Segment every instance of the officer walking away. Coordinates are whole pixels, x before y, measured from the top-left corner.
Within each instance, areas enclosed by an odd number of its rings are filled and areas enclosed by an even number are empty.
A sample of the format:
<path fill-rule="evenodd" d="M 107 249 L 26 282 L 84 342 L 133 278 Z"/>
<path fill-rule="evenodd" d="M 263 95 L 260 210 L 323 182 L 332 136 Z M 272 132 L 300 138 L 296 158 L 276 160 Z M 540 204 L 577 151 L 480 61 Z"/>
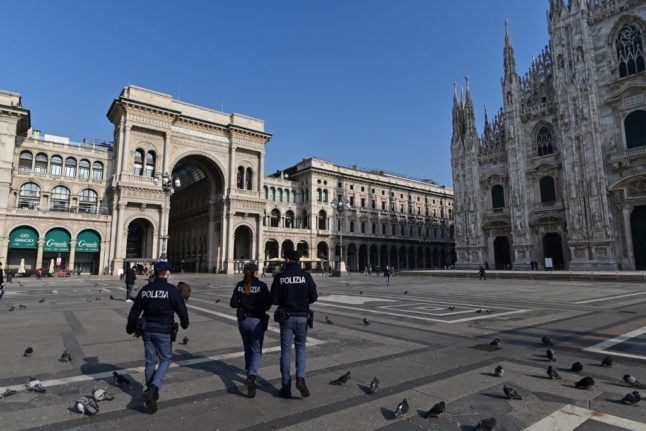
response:
<path fill-rule="evenodd" d="M 178 314 L 182 328 L 187 329 L 189 325 L 189 319 L 186 307 L 178 289 L 167 281 L 170 274 L 170 265 L 163 260 L 155 264 L 157 279 L 143 287 L 139 292 L 130 311 L 126 330 L 128 334 L 140 332 L 143 339 L 145 352 L 145 375 L 147 388 L 143 393 L 144 402 L 147 410 L 151 414 L 156 412 L 159 393 L 172 358 L 172 343 L 174 336 L 174 313 Z M 139 318 L 143 311 L 143 319 Z"/>
<path fill-rule="evenodd" d="M 132 298 L 133 298 L 132 294 L 134 285 L 136 278 L 136 273 L 133 267 L 133 263 L 126 268 L 124 277 L 127 290 L 126 295 L 126 301 L 124 302 L 133 303 Z"/>
<path fill-rule="evenodd" d="M 272 300 L 267 285 L 257 278 L 258 267 L 252 263 L 246 263 L 243 269 L 243 280 L 237 283 L 230 300 L 230 306 L 237 309 L 238 324 L 244 347 L 245 370 L 247 375 L 247 383 L 248 397 L 253 398 L 256 394 L 256 379 L 261 360 L 264 335 L 268 322 L 267 310 L 272 306 Z"/>
<path fill-rule="evenodd" d="M 482 280 L 482 279 L 486 280 L 485 266 L 481 265 L 479 271 L 479 279 Z"/>
<path fill-rule="evenodd" d="M 276 275 L 273 280 L 270 293 L 274 304 L 278 306 L 273 319 L 280 324 L 281 351 L 280 362 L 280 367 L 282 379 L 282 385 L 279 395 L 287 399 L 291 398 L 291 377 L 290 373 L 291 361 L 291 345 L 294 340 L 296 359 L 296 387 L 300 392 L 302 397 L 309 397 L 310 393 L 305 382 L 306 354 L 306 342 L 308 323 L 308 317 L 310 313 L 309 305 L 317 300 L 318 295 L 315 283 L 310 274 L 298 267 L 299 255 L 295 250 L 289 250 L 285 253 L 286 263 L 285 270 Z"/>

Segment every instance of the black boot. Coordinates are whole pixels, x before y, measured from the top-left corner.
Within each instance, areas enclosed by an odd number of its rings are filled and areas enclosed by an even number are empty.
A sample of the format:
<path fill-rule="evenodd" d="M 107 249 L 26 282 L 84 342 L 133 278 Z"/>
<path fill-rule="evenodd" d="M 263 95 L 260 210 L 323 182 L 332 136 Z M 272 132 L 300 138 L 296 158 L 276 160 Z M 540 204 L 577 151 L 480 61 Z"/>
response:
<path fill-rule="evenodd" d="M 256 376 L 252 375 L 249 375 L 246 384 L 247 384 L 248 396 L 250 398 L 254 398 L 256 395 Z"/>
<path fill-rule="evenodd" d="M 305 379 L 303 378 L 297 378 L 295 387 L 300 391 L 302 397 L 305 398 L 309 397 L 310 395 L 309 389 L 307 387 L 305 383 Z"/>
<path fill-rule="evenodd" d="M 149 414 L 154 414 L 157 410 L 157 400 L 159 396 L 158 393 L 158 388 L 154 385 L 150 385 L 150 387 L 146 389 L 143 393 L 143 398 L 146 409 Z"/>

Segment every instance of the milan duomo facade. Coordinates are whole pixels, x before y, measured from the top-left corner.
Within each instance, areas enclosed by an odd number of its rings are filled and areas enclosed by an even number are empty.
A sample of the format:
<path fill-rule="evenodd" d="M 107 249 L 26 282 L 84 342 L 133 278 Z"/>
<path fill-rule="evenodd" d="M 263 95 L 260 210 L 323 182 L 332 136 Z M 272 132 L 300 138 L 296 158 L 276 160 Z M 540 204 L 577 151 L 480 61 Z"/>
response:
<path fill-rule="evenodd" d="M 550 41 L 523 77 L 517 74 L 511 38 L 507 27 L 504 49 L 503 108 L 491 119 L 485 117 L 484 132 L 479 136 L 474 124 L 474 109 L 467 81 L 467 91 L 453 97 L 452 161 L 454 185 L 454 208 L 457 262 L 456 267 L 469 268 L 486 263 L 495 268 L 530 269 L 530 262 L 538 262 L 539 268 L 586 270 L 646 269 L 646 78 L 644 50 L 646 31 L 646 0 L 571 0 L 568 6 L 561 0 L 551 0 L 547 17 Z"/>

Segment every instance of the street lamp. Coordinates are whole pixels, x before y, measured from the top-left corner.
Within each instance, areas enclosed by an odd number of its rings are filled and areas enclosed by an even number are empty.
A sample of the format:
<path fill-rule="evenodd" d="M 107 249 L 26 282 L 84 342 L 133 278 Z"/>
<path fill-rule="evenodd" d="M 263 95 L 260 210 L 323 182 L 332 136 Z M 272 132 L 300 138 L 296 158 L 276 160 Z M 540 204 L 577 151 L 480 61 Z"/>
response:
<path fill-rule="evenodd" d="M 339 224 L 340 250 L 340 258 L 339 267 L 337 273 L 338 276 L 345 275 L 346 273 L 345 263 L 343 257 L 343 225 L 342 220 Z M 339 220 L 340 216 L 344 211 L 352 208 L 348 201 L 340 201 L 333 200 L 331 203 L 332 208 L 336 211 L 337 216 L 337 220 Z"/>
<path fill-rule="evenodd" d="M 181 182 L 179 177 L 173 178 L 167 173 L 169 172 L 165 172 L 161 177 L 161 184 L 162 190 L 170 196 L 175 192 L 173 186 L 177 188 L 181 187 Z M 161 233 L 160 238 L 162 242 L 161 249 L 160 260 L 167 260 L 167 241 L 169 237 L 166 231 Z M 153 180 L 153 181 L 157 186 L 160 181 L 157 175 Z"/>

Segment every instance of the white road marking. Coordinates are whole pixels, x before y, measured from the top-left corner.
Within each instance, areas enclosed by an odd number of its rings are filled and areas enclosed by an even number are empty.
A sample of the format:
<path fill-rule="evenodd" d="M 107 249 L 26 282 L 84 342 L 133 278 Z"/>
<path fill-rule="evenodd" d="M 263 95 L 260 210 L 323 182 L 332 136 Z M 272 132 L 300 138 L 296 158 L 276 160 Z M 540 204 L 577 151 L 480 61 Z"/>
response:
<path fill-rule="evenodd" d="M 630 339 L 641 335 L 646 333 L 646 327 L 642 327 L 633 331 L 623 334 L 611 339 L 602 342 L 590 347 L 582 349 L 585 351 L 599 353 L 609 353 L 607 349 L 615 345 L 623 343 Z M 610 353 L 614 356 L 619 356 L 637 359 L 646 360 L 646 356 L 633 354 L 622 352 L 611 351 Z"/>
<path fill-rule="evenodd" d="M 334 294 L 330 295 L 324 296 L 319 296 L 318 300 L 345 304 L 356 305 L 361 305 L 370 302 L 395 302 L 394 300 L 363 296 L 343 295 Z"/>
<path fill-rule="evenodd" d="M 58 290 L 54 289 L 52 289 L 52 293 L 54 294 L 58 294 Z"/>
<path fill-rule="evenodd" d="M 571 405 L 567 405 L 530 426 L 524 429 L 524 431 L 572 431 L 589 420 L 595 421 L 622 428 L 633 431 L 646 431 L 646 424 L 631 420 Z"/>
<path fill-rule="evenodd" d="M 638 293 L 633 293 L 613 296 L 593 299 L 573 302 L 571 303 L 576 304 L 585 304 L 604 301 L 607 301 L 620 298 L 636 296 L 641 295 L 646 295 L 646 292 L 636 292 Z"/>

